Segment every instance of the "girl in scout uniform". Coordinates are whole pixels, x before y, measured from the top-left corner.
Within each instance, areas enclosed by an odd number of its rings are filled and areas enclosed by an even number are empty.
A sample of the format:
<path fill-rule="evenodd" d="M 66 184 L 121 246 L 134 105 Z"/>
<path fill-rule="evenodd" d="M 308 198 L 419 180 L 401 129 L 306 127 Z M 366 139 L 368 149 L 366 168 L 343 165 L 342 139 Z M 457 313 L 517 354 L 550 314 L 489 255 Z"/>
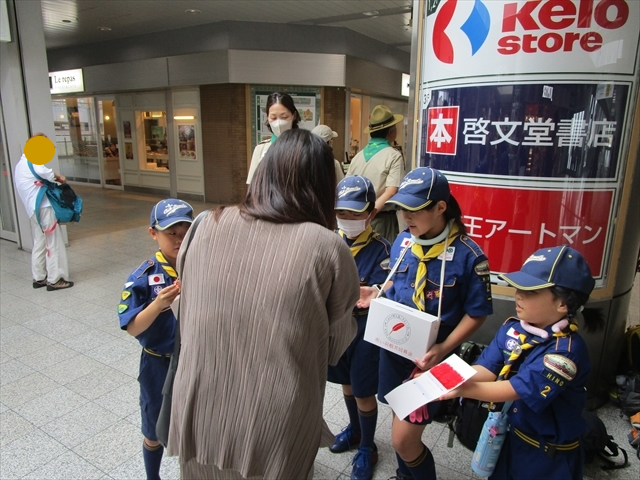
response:
<path fill-rule="evenodd" d="M 508 412 L 509 432 L 491 479 L 583 479 L 583 456 L 579 440 L 587 427 L 581 415 L 586 402 L 586 385 L 590 369 L 590 363 L 586 345 L 578 331 L 576 316 L 582 309 L 595 285 L 589 268 L 581 253 L 566 245 L 538 250 L 526 260 L 520 271 L 499 276 L 516 289 L 515 296 L 516 317 L 508 318 L 474 366 L 478 373 L 454 392 L 450 392 L 446 397 L 460 396 L 494 402 L 514 401 Z M 597 311 L 589 309 L 582 311 L 587 331 L 597 330 L 603 326 L 603 319 Z M 506 380 L 495 381 L 500 373 Z"/>
<path fill-rule="evenodd" d="M 174 349 L 175 317 L 170 307 L 179 292 L 179 286 L 175 269 L 177 256 L 181 243 L 193 220 L 193 209 L 188 203 L 177 199 L 164 199 L 154 206 L 151 213 L 149 232 L 152 238 L 158 242 L 159 250 L 151 259 L 146 261 L 130 274 L 124 286 L 118 310 L 121 329 L 136 337 L 142 346 L 139 375 L 143 441 L 143 457 L 148 480 L 159 480 L 160 466 L 163 454 L 163 446 L 157 441 L 156 426 L 162 401 L 162 388 L 168 371 L 170 356 Z"/>
<path fill-rule="evenodd" d="M 387 350 L 380 350 L 378 400 L 386 404 L 385 395 L 421 370 L 427 370 L 438 363 L 455 350 L 477 330 L 492 311 L 492 305 L 488 261 L 481 249 L 466 233 L 459 205 L 450 192 L 447 178 L 438 170 L 424 167 L 415 169 L 405 176 L 396 194 L 386 202 L 400 209 L 408 228 L 397 237 L 391 249 L 390 266 L 395 265 L 403 250 L 407 249 L 394 275 L 385 287 L 385 297 L 433 315 L 438 313 L 441 267 L 445 261 L 445 272 L 440 325 L 436 343 L 423 357 L 413 362 Z M 393 417 L 392 432 L 392 445 L 396 451 L 398 463 L 397 477 L 401 479 L 436 479 L 434 458 L 422 441 L 422 433 L 439 407 L 439 402 L 434 402 L 404 419 Z M 377 288 L 361 287 L 361 299 L 357 306 L 368 306 L 370 301 L 377 293 Z M 445 239 L 449 245 L 444 253 Z"/>
<path fill-rule="evenodd" d="M 372 478 L 374 467 L 378 459 L 377 449 L 374 440 L 378 411 L 375 395 L 378 387 L 378 369 L 379 347 L 364 340 L 364 334 L 369 309 L 354 308 L 354 312 L 358 326 L 356 336 L 337 364 L 328 368 L 328 381 L 342 385 L 345 403 L 349 417 L 350 423 L 336 438 L 329 450 L 335 454 L 358 448 L 354 458 L 351 476 L 351 480 L 368 480 Z M 370 179 L 360 176 L 352 176 L 341 180 L 337 187 L 336 214 L 339 234 L 350 248 L 358 269 L 361 285 L 370 285 L 382 283 L 387 275 L 390 247 L 390 243 L 373 230 L 371 223 L 377 212 L 375 208 L 376 194 Z"/>

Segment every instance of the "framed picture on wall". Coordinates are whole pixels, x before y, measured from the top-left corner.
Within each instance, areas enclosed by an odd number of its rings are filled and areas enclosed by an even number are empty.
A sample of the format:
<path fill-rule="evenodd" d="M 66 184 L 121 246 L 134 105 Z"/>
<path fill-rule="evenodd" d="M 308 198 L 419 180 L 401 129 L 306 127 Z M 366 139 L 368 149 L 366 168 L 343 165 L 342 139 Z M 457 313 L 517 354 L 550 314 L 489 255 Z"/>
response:
<path fill-rule="evenodd" d="M 191 124 L 185 124 L 183 125 L 178 125 L 179 152 L 179 159 L 196 159 L 196 148 L 195 125 Z"/>
<path fill-rule="evenodd" d="M 133 144 L 130 142 L 125 142 L 125 155 L 126 159 L 134 159 L 133 150 Z"/>
<path fill-rule="evenodd" d="M 129 121 L 123 121 L 123 123 L 124 137 L 127 139 L 131 139 L 132 138 L 131 133 L 131 122 Z"/>

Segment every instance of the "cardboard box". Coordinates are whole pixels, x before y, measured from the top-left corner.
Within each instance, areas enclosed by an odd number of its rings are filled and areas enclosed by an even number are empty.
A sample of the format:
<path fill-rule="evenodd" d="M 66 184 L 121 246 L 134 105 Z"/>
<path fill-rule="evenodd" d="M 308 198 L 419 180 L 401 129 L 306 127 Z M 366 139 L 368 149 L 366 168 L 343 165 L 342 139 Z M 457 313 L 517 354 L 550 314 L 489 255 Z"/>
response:
<path fill-rule="evenodd" d="M 364 337 L 366 341 L 411 360 L 422 357 L 435 342 L 437 337 L 440 321 L 437 317 L 385 298 L 377 298 L 371 302 Z"/>

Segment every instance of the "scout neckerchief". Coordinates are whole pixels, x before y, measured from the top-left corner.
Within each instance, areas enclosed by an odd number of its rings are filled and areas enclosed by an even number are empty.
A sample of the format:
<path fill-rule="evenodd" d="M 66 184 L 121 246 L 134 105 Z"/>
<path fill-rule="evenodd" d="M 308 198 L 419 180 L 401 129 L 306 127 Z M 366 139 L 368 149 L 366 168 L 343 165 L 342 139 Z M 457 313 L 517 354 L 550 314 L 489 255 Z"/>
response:
<path fill-rule="evenodd" d="M 370 224 L 355 240 L 350 246 L 350 248 L 353 258 L 378 235 L 373 230 L 372 226 Z M 345 235 L 343 231 L 339 229 L 338 232 L 341 237 L 345 239 Z"/>
<path fill-rule="evenodd" d="M 436 258 L 443 253 L 442 262 L 446 262 L 446 253 L 444 253 L 445 241 L 441 242 L 433 245 L 425 253 L 422 245 L 415 243 L 411 246 L 411 251 L 419 260 L 418 268 L 415 281 L 415 290 L 413 296 L 413 300 L 418 310 L 425 311 L 426 305 L 424 295 L 427 279 L 427 267 L 426 263 L 430 260 Z M 459 230 L 457 225 L 454 221 L 450 228 L 448 236 L 448 243 L 450 243 L 453 239 L 459 235 Z"/>
<path fill-rule="evenodd" d="M 510 357 L 505 362 L 496 381 L 506 380 L 513 364 L 521 355 L 524 351 L 528 350 L 541 343 L 543 343 L 548 339 L 539 339 L 535 335 L 531 335 L 531 338 L 527 341 L 527 335 L 519 332 L 518 337 L 519 344 L 511 351 Z M 558 332 L 554 332 L 552 336 L 557 338 L 569 336 L 573 333 L 578 331 L 578 325 L 574 321 L 570 321 L 569 325 L 565 328 Z"/>
<path fill-rule="evenodd" d="M 364 157 L 366 162 L 367 162 L 377 153 L 383 149 L 391 146 L 388 140 L 384 138 L 372 138 L 367 144 L 363 150 Z"/>
<path fill-rule="evenodd" d="M 171 278 L 176 279 L 178 275 L 174 268 L 169 263 L 164 256 L 161 251 L 157 251 L 155 257 L 156 255 L 156 259 L 159 263 L 163 269 Z"/>

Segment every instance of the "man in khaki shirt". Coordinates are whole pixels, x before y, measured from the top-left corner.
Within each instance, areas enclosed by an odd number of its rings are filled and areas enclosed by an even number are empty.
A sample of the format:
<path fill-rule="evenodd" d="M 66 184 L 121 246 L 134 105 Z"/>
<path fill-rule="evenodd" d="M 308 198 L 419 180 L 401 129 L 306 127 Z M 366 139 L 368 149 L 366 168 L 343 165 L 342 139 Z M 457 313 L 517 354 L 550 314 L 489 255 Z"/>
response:
<path fill-rule="evenodd" d="M 392 244 L 399 232 L 399 226 L 396 212 L 393 207 L 385 206 L 385 202 L 396 193 L 403 177 L 404 163 L 402 155 L 399 151 L 392 147 L 397 135 L 397 129 L 395 125 L 403 120 L 403 115 L 393 114 L 389 108 L 383 105 L 377 105 L 373 110 L 370 117 L 369 126 L 363 131 L 370 134 L 370 139 L 366 146 L 354 157 L 348 169 L 347 176 L 358 175 L 366 177 L 372 182 L 377 196 L 376 202 L 377 216 L 370 222 L 375 230 Z"/>

